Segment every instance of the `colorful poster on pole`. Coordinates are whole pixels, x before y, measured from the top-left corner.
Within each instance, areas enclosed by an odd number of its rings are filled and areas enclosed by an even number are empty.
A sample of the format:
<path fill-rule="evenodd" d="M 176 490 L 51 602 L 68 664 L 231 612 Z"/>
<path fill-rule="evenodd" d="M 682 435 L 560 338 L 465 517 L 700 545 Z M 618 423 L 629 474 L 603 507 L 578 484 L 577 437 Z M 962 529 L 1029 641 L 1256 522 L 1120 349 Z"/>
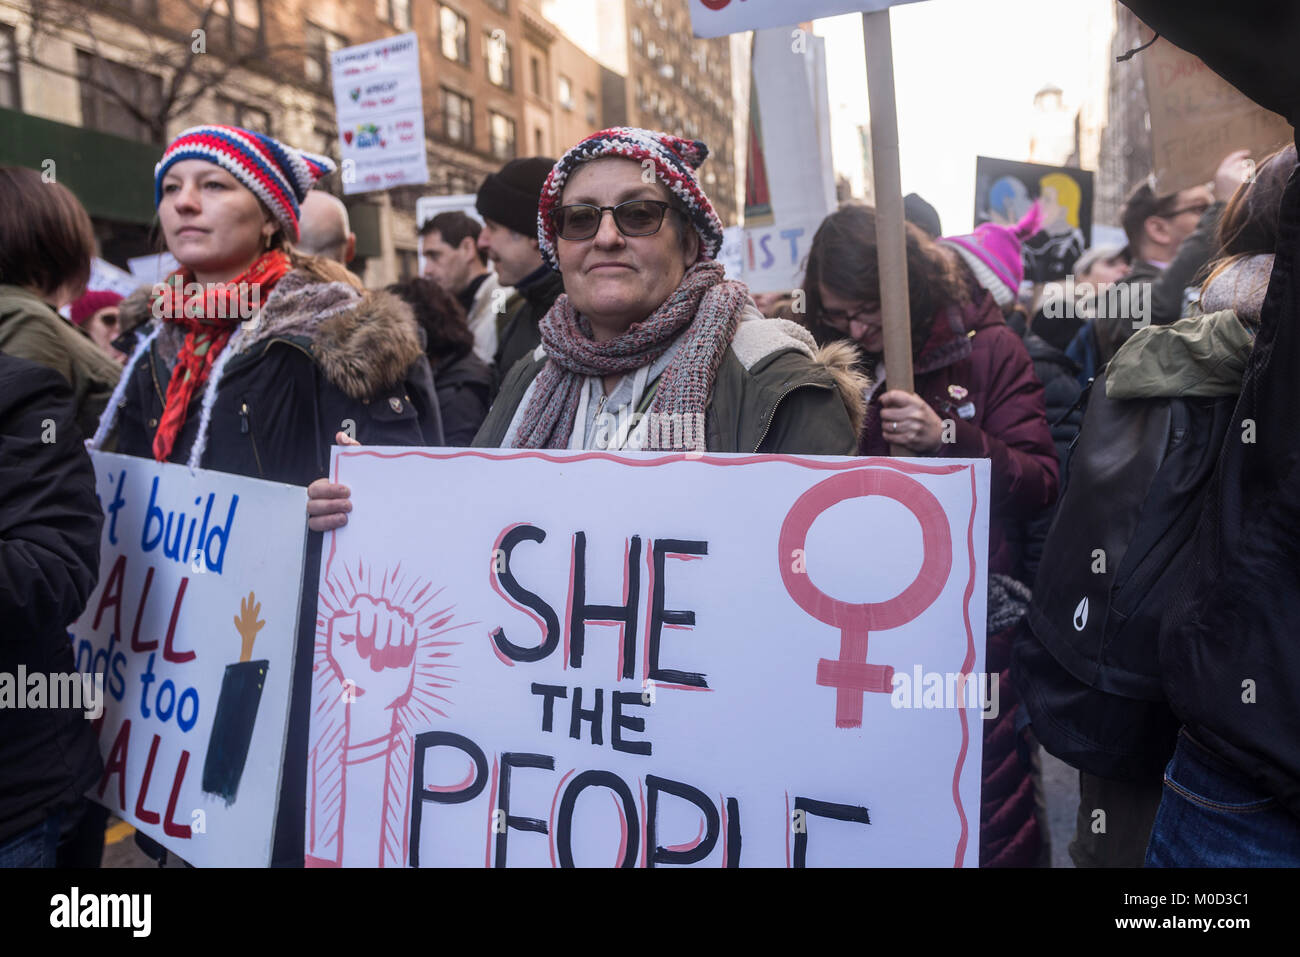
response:
<path fill-rule="evenodd" d="M 417 38 L 413 32 L 337 50 L 331 57 L 334 94 L 343 163 L 342 178 L 345 193 L 350 194 L 429 182 Z"/>
<path fill-rule="evenodd" d="M 1295 134 L 1285 118 L 1261 107 L 1207 67 L 1200 59 L 1160 37 L 1151 48 L 1141 53 L 1148 99 L 1156 191 L 1161 196 L 1211 182 L 1222 159 L 1238 149 L 1249 149 L 1254 162 L 1264 159 L 1271 152 L 1292 142 Z"/>
<path fill-rule="evenodd" d="M 786 0 L 690 0 L 690 12 L 694 33 L 698 37 L 715 37 L 751 30 L 788 26 L 816 19 L 858 12 L 875 12 L 918 1 L 914 0 L 800 0 L 799 4 Z"/>
<path fill-rule="evenodd" d="M 99 582 L 81 617 L 69 628 L 79 672 L 103 675 L 103 713 L 97 729 L 106 770 L 87 795 L 195 867 L 269 865 L 284 753 L 305 544 L 305 489 L 121 455 L 93 452 L 100 501 L 105 515 Z"/>
<path fill-rule="evenodd" d="M 351 487 L 354 510 L 348 527 L 327 536 L 320 583 L 308 772 L 308 866 L 977 866 L 982 718 L 998 713 L 997 682 L 983 675 L 989 461 L 648 453 L 377 449 L 335 449 L 331 476 Z"/>
<path fill-rule="evenodd" d="M 1035 200 L 1040 201 L 1043 217 L 1042 228 L 1025 240 L 1022 248 L 1026 282 L 1040 283 L 1060 279 L 1071 273 L 1074 263 L 1090 245 L 1094 196 L 1094 173 L 1070 167 L 1057 167 L 979 156 L 976 161 L 975 224 L 987 223 L 1014 226 L 1027 214 Z"/>

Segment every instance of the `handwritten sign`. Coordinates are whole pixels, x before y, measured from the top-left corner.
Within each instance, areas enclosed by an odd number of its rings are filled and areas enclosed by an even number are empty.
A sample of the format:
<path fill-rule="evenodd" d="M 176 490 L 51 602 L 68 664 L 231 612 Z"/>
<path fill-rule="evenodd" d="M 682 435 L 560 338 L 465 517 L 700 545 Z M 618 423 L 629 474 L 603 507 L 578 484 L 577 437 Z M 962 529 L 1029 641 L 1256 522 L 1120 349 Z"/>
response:
<path fill-rule="evenodd" d="M 88 795 L 185 860 L 197 866 L 264 866 L 269 863 L 285 740 L 305 541 L 305 489 L 108 453 L 92 452 L 105 519 L 99 582 L 82 616 L 69 628 L 80 671 L 104 674 L 105 708 L 98 732 L 106 770 Z"/>
<path fill-rule="evenodd" d="M 342 180 L 347 194 L 429 182 L 417 40 L 415 33 L 408 33 L 338 50 L 331 57 L 333 85 L 343 164 Z"/>
<path fill-rule="evenodd" d="M 877 12 L 919 0 L 804 0 L 794 5 L 788 0 L 690 0 L 690 13 L 695 35 L 699 37 L 715 37 L 756 29 L 786 26 L 821 18 L 856 12 Z"/>
<path fill-rule="evenodd" d="M 988 461 L 687 454 L 624 454 L 498 450 L 335 449 L 331 475 L 353 490 L 352 523 L 327 537 L 320 584 L 308 776 L 308 866 L 976 866 L 983 714 L 998 710 L 983 668 L 989 476 Z"/>
<path fill-rule="evenodd" d="M 1207 67 L 1200 59 L 1162 38 L 1142 54 L 1149 107 L 1157 194 L 1165 195 L 1212 181 L 1221 160 L 1236 149 L 1249 149 L 1255 162 L 1294 139 L 1292 128 L 1284 118 L 1255 103 Z"/>
<path fill-rule="evenodd" d="M 128 296 L 143 284 L 138 278 L 129 273 L 98 257 L 94 257 L 92 261 L 91 272 L 87 285 L 87 291 L 98 290 L 115 292 L 123 296 Z"/>

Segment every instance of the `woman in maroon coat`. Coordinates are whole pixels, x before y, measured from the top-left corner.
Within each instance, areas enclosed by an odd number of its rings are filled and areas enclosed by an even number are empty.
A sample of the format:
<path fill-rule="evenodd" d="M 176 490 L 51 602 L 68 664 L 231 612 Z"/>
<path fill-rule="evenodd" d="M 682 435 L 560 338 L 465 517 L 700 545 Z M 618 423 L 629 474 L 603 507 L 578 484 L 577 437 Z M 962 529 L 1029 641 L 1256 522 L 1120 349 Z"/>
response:
<path fill-rule="evenodd" d="M 850 205 L 827 217 L 818 230 L 809 256 L 804 288 L 812 331 L 819 342 L 849 334 L 864 350 L 866 369 L 873 381 L 859 447 L 860 454 L 888 456 L 891 444 L 902 447 L 907 455 L 991 459 L 987 672 L 999 675 L 1000 710 L 996 719 L 985 721 L 981 826 L 981 866 L 1028 866 L 1039 862 L 1043 842 L 1027 758 L 1019 761 L 1015 721 L 1018 705 L 1007 669 L 1013 625 L 1027 603 L 1027 589 L 1013 580 L 1019 560 L 1013 549 L 1014 526 L 1053 504 L 1058 490 L 1058 463 L 1045 412 L 1043 389 L 1020 337 L 1005 324 L 1000 306 L 959 254 L 932 241 L 909 224 L 906 245 L 915 393 L 889 388 L 883 357 L 875 211 L 867 207 Z"/>
<path fill-rule="evenodd" d="M 858 450 L 865 455 L 889 455 L 891 444 L 906 448 L 909 455 L 991 459 L 990 573 L 1014 574 L 1018 560 L 1006 534 L 1015 525 L 1054 503 L 1058 486 L 1058 465 L 1046 416 L 1043 390 L 1021 339 L 1004 321 L 1001 308 L 960 258 L 909 225 L 907 240 L 915 393 L 889 389 L 882 358 L 883 343 L 875 244 L 875 212 L 867 206 L 847 206 L 826 218 L 815 236 L 804 285 L 813 333 L 820 341 L 850 335 L 862 347 L 873 386 Z"/>

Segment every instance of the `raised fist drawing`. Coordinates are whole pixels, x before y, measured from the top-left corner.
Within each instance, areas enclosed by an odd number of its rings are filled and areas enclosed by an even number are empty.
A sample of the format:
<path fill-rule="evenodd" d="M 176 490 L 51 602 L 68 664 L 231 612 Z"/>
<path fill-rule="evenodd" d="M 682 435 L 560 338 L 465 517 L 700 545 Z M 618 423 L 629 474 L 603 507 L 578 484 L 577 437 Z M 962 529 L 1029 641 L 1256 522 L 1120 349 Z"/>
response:
<path fill-rule="evenodd" d="M 417 631 L 411 614 L 381 598 L 357 595 L 347 609 L 336 612 L 330 620 L 326 652 L 329 663 L 343 684 L 349 703 L 365 704 L 366 710 L 392 708 L 409 697 L 413 679 Z M 372 691 L 374 696 L 363 701 L 363 697 Z"/>

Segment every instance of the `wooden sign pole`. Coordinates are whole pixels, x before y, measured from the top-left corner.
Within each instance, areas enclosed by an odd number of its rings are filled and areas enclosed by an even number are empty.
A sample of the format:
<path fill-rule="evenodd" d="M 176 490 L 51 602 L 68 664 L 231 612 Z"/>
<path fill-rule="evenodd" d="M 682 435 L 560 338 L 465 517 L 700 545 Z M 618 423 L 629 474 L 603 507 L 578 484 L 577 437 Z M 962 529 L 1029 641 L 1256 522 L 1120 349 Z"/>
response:
<path fill-rule="evenodd" d="M 885 366 L 890 389 L 914 392 L 903 202 L 902 195 L 890 17 L 889 9 L 863 13 L 862 17 L 869 101 L 877 223 L 877 245 L 879 266 Z M 891 444 L 892 455 L 908 455 L 912 453 Z"/>

